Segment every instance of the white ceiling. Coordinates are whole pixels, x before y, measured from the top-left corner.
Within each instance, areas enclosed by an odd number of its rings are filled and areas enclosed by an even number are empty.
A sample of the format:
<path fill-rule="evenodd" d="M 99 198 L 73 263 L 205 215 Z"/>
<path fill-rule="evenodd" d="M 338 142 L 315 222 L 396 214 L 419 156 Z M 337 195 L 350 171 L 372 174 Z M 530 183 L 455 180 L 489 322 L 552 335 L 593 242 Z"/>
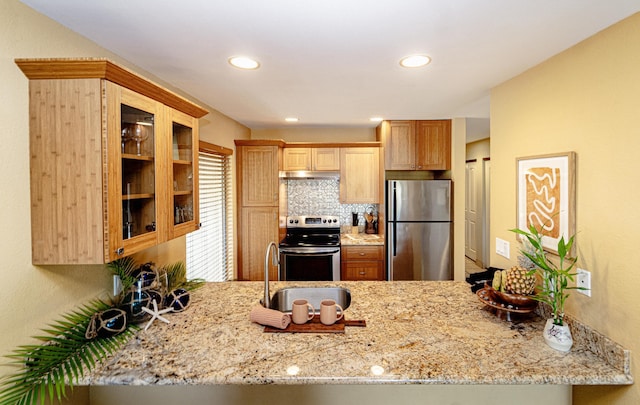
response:
<path fill-rule="evenodd" d="M 389 119 L 431 119 L 470 116 L 470 131 L 488 131 L 489 91 L 495 86 L 624 18 L 640 10 L 639 0 L 209 0 L 22 0 L 26 4 L 119 55 L 252 129 L 288 127 L 283 118 L 290 116 L 300 117 L 299 126 L 373 127 L 369 117 L 379 116 Z M 411 70 L 400 68 L 399 58 L 412 53 L 428 54 L 434 60 L 427 67 Z M 260 60 L 261 68 L 254 71 L 239 71 L 226 62 L 232 55 L 248 55 Z"/>

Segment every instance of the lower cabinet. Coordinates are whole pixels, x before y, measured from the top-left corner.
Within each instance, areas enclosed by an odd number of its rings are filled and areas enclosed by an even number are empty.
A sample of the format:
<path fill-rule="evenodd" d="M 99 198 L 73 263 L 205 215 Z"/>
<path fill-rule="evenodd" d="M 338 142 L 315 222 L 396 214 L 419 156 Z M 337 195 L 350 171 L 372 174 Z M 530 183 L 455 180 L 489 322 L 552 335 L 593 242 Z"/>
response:
<path fill-rule="evenodd" d="M 381 245 L 343 245 L 341 248 L 341 279 L 347 281 L 370 280 L 385 280 L 384 269 L 384 247 Z"/>
<path fill-rule="evenodd" d="M 239 266 L 239 280 L 254 281 L 264 280 L 264 271 L 265 255 L 266 249 L 270 242 L 278 242 L 278 207 L 246 207 L 242 208 L 238 250 L 240 259 Z M 269 274 L 269 280 L 278 280 L 277 267 L 270 265 Z"/>

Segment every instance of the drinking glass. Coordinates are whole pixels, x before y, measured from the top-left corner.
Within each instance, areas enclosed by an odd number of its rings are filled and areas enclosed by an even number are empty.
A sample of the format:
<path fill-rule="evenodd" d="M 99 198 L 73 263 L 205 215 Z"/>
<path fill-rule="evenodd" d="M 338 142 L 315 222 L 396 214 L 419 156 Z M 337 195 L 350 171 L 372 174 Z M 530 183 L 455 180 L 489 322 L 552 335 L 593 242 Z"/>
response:
<path fill-rule="evenodd" d="M 132 133 L 130 125 L 122 128 L 121 135 L 121 139 L 122 153 L 125 153 L 125 146 L 126 142 L 132 139 Z"/>
<path fill-rule="evenodd" d="M 133 131 L 132 136 L 132 140 L 136 141 L 137 147 L 137 155 L 140 156 L 141 154 L 141 142 L 145 141 L 148 138 L 149 134 L 142 125 L 138 124 L 136 124 Z"/>

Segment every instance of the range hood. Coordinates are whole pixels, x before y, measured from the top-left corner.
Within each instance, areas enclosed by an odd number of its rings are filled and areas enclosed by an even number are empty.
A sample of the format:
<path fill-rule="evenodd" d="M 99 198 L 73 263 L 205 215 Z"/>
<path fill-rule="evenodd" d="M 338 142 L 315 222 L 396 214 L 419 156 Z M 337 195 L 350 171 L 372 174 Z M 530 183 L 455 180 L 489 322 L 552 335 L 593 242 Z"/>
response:
<path fill-rule="evenodd" d="M 340 178 L 340 171 L 280 171 L 278 176 L 282 179 L 336 179 L 336 180 Z"/>

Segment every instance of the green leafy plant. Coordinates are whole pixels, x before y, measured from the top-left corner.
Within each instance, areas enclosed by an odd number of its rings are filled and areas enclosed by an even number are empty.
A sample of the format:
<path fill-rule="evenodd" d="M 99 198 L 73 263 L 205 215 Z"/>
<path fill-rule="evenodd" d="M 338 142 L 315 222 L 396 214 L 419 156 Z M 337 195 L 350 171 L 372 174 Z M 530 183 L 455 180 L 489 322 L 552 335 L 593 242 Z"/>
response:
<path fill-rule="evenodd" d="M 112 274 L 117 275 L 120 279 L 122 287 L 122 291 L 128 291 L 134 284 L 136 280 L 131 274 L 140 267 L 131 257 L 123 257 L 125 258 L 118 259 L 107 264 L 107 267 L 111 270 Z M 119 296 L 114 297 L 114 301 L 119 304 L 122 298 L 122 294 Z"/>
<path fill-rule="evenodd" d="M 543 235 L 532 224 L 527 232 L 520 229 L 509 230 L 526 238 L 530 245 L 528 249 L 521 249 L 520 252 L 536 266 L 528 273 L 533 275 L 536 271 L 541 275 L 542 283 L 541 287 L 532 298 L 550 305 L 553 315 L 553 323 L 557 325 L 563 325 L 564 311 L 564 306 L 569 294 L 565 291 L 573 289 L 586 289 L 582 287 L 569 286 L 569 281 L 573 282 L 576 274 L 571 272 L 576 264 L 577 257 L 573 258 L 569 256 L 576 236 L 572 235 L 566 242 L 563 235 L 557 243 L 558 264 L 550 260 L 544 248 L 542 239 Z"/>
<path fill-rule="evenodd" d="M 71 388 L 84 376 L 85 370 L 91 370 L 97 362 L 103 361 L 107 356 L 116 352 L 132 337 L 137 327 L 133 326 L 118 335 L 104 338 L 86 339 L 85 333 L 93 315 L 97 312 L 109 309 L 111 305 L 100 300 L 95 300 L 75 311 L 63 315 L 63 319 L 51 324 L 48 329 L 42 330 L 46 335 L 34 337 L 43 344 L 21 346 L 8 356 L 12 364 L 21 369 L 14 374 L 3 378 L 0 382 L 0 405 L 44 403 L 48 399 L 50 403 L 56 399 L 60 402 L 66 395 L 67 385 Z"/>
<path fill-rule="evenodd" d="M 121 304 L 125 293 L 137 282 L 133 273 L 141 267 L 132 258 L 126 257 L 109 263 L 107 266 L 113 274 L 118 276 L 122 284 L 122 292 L 109 303 L 99 300 L 95 300 L 75 311 L 62 315 L 63 319 L 58 321 L 43 331 L 46 335 L 33 337 L 42 343 L 22 346 L 6 357 L 12 360 L 8 363 L 19 368 L 17 372 L 0 380 L 0 405 L 24 405 L 36 403 L 44 404 L 47 400 L 52 403 L 66 398 L 66 387 L 72 388 L 88 372 L 110 355 L 116 353 L 140 328 L 126 321 L 124 331 L 113 336 L 99 337 L 88 336 L 87 330 L 95 315 Z M 178 288 L 193 290 L 203 285 L 205 280 L 197 279 L 187 280 L 185 262 L 179 262 L 159 269 L 167 275 L 167 285 L 170 290 Z"/>
<path fill-rule="evenodd" d="M 162 267 L 160 270 L 166 272 L 167 276 L 167 283 L 171 291 L 178 288 L 182 288 L 188 291 L 194 290 L 202 286 L 206 282 L 202 279 L 195 279 L 187 280 L 186 273 L 186 266 L 184 262 L 179 262 Z"/>

